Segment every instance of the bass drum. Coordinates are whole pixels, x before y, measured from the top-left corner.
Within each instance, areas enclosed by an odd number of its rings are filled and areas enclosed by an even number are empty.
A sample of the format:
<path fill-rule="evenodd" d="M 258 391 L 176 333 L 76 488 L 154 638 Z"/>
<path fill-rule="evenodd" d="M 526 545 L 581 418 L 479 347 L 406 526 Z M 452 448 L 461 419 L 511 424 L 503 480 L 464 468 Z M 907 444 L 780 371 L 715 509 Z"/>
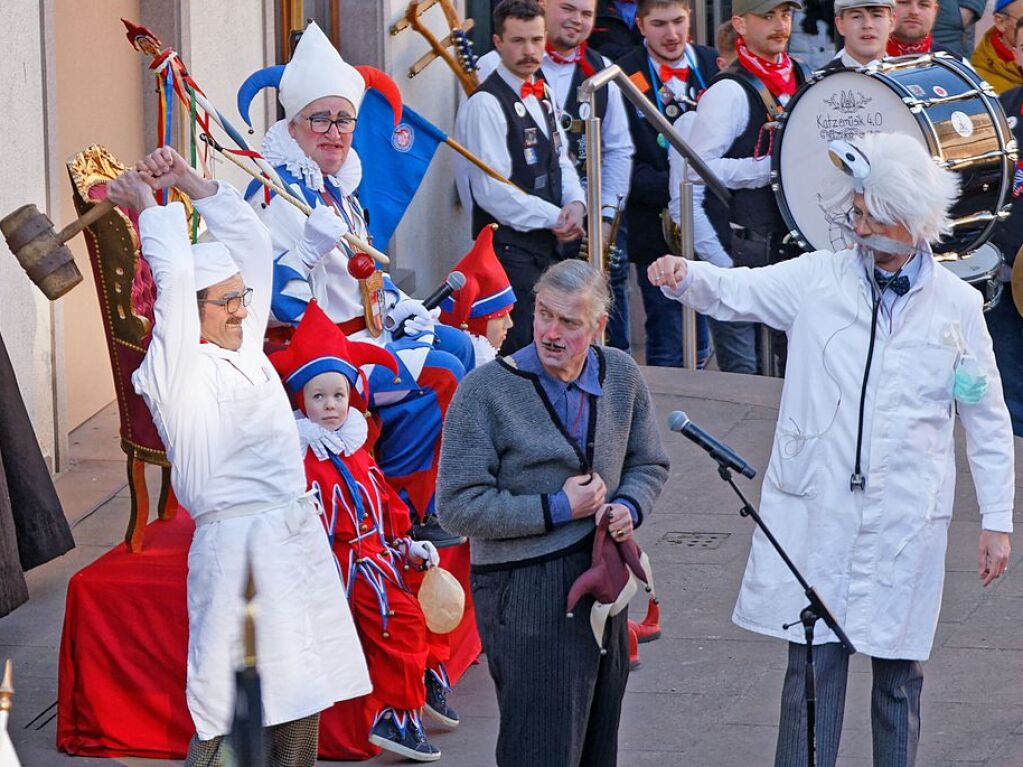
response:
<path fill-rule="evenodd" d="M 976 251 L 962 256 L 956 260 L 939 260 L 939 263 L 961 279 L 970 284 L 980 291 L 984 298 L 983 310 L 987 312 L 995 306 L 1001 298 L 1004 285 L 1001 278 L 1004 261 L 1002 253 L 992 243 L 986 243 Z"/>
<path fill-rule="evenodd" d="M 791 99 L 783 115 L 772 158 L 772 187 L 793 239 L 805 250 L 839 250 L 849 245 L 838 215 L 829 215 L 822 206 L 820 182 L 833 168 L 827 154 L 827 142 L 880 132 L 895 132 L 914 136 L 942 166 L 957 173 L 961 186 L 961 197 L 952 210 L 954 233 L 934 249 L 953 258 L 976 250 L 988 239 L 1010 192 L 1017 148 L 996 94 L 972 69 L 953 57 L 941 53 L 893 58 L 867 68 L 822 73 L 810 79 Z"/>

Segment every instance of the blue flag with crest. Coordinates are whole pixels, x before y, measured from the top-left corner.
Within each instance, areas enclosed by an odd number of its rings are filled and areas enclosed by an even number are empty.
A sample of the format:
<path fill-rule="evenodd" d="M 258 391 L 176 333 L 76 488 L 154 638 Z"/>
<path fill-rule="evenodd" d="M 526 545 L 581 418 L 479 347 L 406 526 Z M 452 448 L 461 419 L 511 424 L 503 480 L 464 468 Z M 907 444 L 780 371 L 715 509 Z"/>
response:
<path fill-rule="evenodd" d="M 362 161 L 363 175 L 358 191 L 360 203 L 368 210 L 369 230 L 377 248 L 385 249 L 417 190 L 439 145 L 447 140 L 447 134 L 406 106 L 399 124 L 395 127 L 393 112 L 385 98 L 374 89 L 368 89 L 360 108 L 353 144 Z"/>

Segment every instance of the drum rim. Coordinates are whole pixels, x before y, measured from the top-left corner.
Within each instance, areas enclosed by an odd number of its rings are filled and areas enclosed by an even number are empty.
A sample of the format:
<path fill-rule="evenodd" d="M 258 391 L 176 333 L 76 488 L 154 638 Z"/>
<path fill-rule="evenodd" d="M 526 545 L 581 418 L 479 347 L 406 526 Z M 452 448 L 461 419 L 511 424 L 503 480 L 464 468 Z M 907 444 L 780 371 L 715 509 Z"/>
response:
<path fill-rule="evenodd" d="M 771 155 L 770 185 L 783 220 L 788 228 L 787 237 L 793 239 L 805 252 L 816 249 L 803 232 L 796 221 L 785 195 L 785 187 L 780 168 L 784 132 L 791 112 L 799 101 L 813 86 L 834 75 L 848 73 L 856 73 L 882 82 L 902 99 L 915 97 L 908 89 L 877 65 L 856 68 L 814 72 L 785 105 L 784 111 L 777 118 L 780 125 Z M 977 94 L 995 127 L 1000 146 L 1006 148 L 1013 138 L 999 101 L 997 110 L 993 108 L 992 102 L 998 102 L 997 96 L 990 96 L 983 86 L 988 85 L 979 74 L 943 51 L 919 55 L 911 54 L 904 56 L 885 58 L 884 63 L 907 62 L 913 59 L 927 59 L 934 64 L 956 72 L 975 87 Z M 934 158 L 943 159 L 934 124 L 927 115 L 927 109 L 910 110 L 926 139 L 927 150 Z M 955 255 L 974 252 L 988 242 L 999 219 L 996 217 L 985 226 L 976 237 L 958 251 L 940 250 L 942 243 L 932 244 L 934 252 L 940 255 Z M 1003 201 L 996 214 L 1005 204 L 1011 183 L 1013 168 L 1008 155 L 1002 155 L 999 198 Z"/>

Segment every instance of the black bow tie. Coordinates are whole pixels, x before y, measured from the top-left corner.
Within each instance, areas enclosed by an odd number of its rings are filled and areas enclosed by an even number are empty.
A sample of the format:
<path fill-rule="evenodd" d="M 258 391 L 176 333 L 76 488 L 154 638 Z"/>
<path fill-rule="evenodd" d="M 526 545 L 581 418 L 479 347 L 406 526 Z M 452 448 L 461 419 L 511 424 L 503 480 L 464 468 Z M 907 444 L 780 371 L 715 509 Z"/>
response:
<path fill-rule="evenodd" d="M 910 281 L 908 276 L 902 275 L 895 277 L 887 276 L 875 268 L 875 279 L 882 293 L 886 289 L 891 289 L 896 295 L 901 296 L 906 294 L 910 288 Z"/>

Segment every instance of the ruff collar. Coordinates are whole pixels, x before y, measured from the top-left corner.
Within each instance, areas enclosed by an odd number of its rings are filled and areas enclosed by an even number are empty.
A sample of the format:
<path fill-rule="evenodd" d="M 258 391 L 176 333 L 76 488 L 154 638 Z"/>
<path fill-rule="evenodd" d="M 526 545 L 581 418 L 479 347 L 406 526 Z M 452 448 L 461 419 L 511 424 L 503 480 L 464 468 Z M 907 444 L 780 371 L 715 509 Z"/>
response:
<path fill-rule="evenodd" d="M 301 148 L 297 142 L 289 133 L 287 120 L 279 120 L 266 132 L 261 147 L 261 152 L 265 160 L 272 166 L 284 165 L 290 173 L 301 176 L 307 186 L 321 193 L 324 189 L 324 175 L 319 167 Z M 345 196 L 353 194 L 361 182 L 362 174 L 361 161 L 353 146 L 338 174 L 325 176 L 327 180 Z"/>

